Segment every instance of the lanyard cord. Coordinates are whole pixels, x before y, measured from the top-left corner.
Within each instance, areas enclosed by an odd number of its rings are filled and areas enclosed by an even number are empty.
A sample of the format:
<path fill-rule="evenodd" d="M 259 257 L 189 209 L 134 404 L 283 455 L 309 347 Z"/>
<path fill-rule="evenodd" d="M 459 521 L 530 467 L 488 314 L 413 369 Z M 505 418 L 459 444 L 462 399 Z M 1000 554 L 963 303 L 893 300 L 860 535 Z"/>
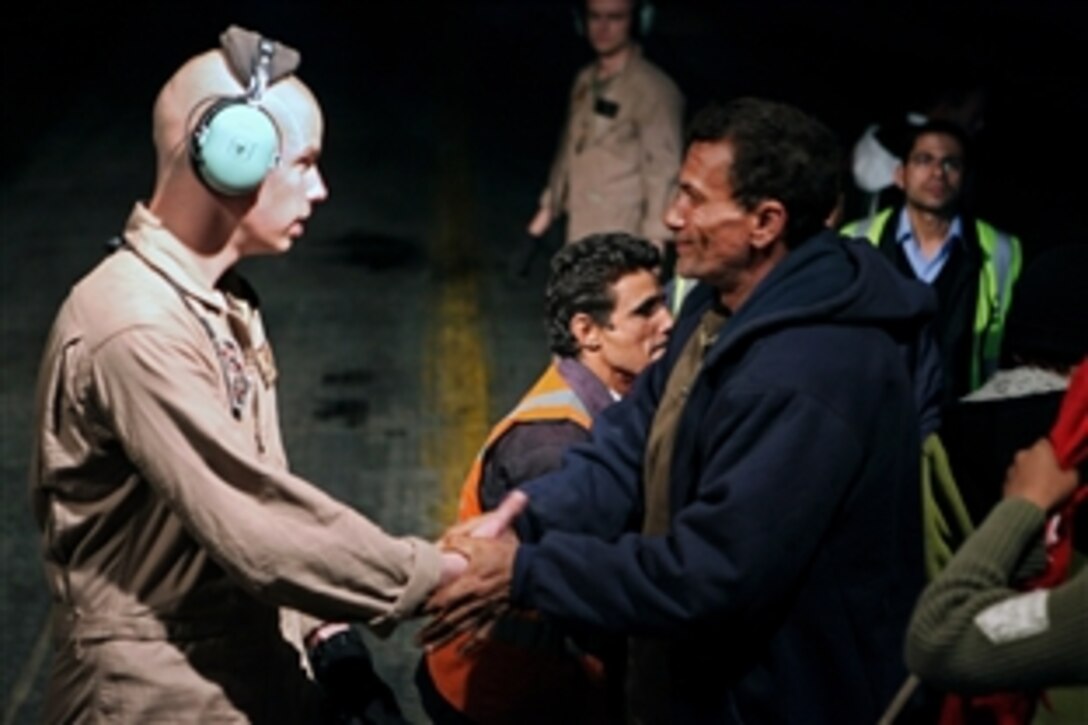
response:
<path fill-rule="evenodd" d="M 240 396 L 235 396 L 228 364 L 224 357 L 219 337 L 209 322 L 193 306 L 184 290 L 178 283 L 165 273 L 150 263 L 122 237 L 118 236 L 110 240 L 107 244 L 107 248 L 111 253 L 120 250 L 130 251 L 142 262 L 166 281 L 178 295 L 183 305 L 200 324 L 210 342 L 218 360 L 225 385 L 232 415 L 235 419 L 240 420 L 242 415 L 243 404 Z"/>

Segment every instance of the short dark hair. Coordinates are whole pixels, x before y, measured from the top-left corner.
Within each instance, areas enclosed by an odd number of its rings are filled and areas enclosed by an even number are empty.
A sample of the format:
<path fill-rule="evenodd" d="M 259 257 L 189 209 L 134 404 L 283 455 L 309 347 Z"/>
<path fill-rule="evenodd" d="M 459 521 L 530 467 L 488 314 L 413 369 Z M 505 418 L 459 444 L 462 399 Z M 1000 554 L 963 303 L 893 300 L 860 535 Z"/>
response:
<path fill-rule="evenodd" d="M 597 324 L 606 325 L 615 307 L 615 299 L 611 286 L 625 275 L 642 270 L 655 273 L 661 261 L 660 252 L 646 240 L 625 233 L 614 232 L 589 235 L 560 249 L 551 260 L 551 272 L 545 288 L 545 320 L 550 350 L 561 357 L 575 357 L 581 349 L 570 330 L 570 322 L 577 313 L 587 313 Z"/>
<path fill-rule="evenodd" d="M 902 163 L 906 164 L 919 138 L 925 135 L 934 134 L 941 134 L 950 136 L 958 142 L 962 151 L 965 169 L 970 156 L 970 139 L 965 129 L 957 123 L 946 119 L 930 119 L 921 124 L 907 124 L 903 138 L 903 144 L 898 153 Z"/>
<path fill-rule="evenodd" d="M 734 157 L 729 181 L 735 200 L 749 210 L 763 200 L 774 199 L 782 203 L 788 212 L 785 240 L 787 246 L 794 247 L 821 230 L 838 202 L 842 164 L 840 145 L 833 132 L 819 120 L 788 104 L 759 98 L 744 97 L 723 104 L 715 102 L 700 111 L 693 119 L 688 129 L 686 143 L 728 141 L 733 145 Z"/>

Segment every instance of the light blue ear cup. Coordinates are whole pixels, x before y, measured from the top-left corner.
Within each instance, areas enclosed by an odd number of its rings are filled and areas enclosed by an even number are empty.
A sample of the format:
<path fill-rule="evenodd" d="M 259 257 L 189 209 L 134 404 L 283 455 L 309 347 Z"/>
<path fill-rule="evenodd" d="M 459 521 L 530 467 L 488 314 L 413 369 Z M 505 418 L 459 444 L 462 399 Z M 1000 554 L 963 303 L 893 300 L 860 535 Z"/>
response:
<path fill-rule="evenodd" d="M 226 195 L 245 195 L 257 190 L 271 168 L 277 164 L 280 142 L 279 132 L 271 116 L 259 105 L 269 80 L 269 70 L 276 47 L 272 41 L 262 38 L 258 42 L 247 88 L 243 95 L 220 97 L 202 114 L 190 137 L 190 158 L 197 174 L 209 188 Z"/>
<path fill-rule="evenodd" d="M 193 136 L 193 159 L 199 175 L 214 190 L 227 195 L 243 195 L 254 191 L 263 181 L 268 172 L 278 162 L 279 140 L 278 130 L 266 111 L 244 99 L 232 99 L 217 102 L 205 113 Z"/>

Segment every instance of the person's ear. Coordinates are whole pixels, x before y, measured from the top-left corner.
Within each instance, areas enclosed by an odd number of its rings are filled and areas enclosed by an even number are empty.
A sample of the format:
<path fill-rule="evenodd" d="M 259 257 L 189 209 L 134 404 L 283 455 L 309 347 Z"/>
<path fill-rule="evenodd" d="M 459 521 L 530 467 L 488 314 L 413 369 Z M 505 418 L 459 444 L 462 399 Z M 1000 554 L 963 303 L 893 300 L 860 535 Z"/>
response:
<path fill-rule="evenodd" d="M 905 187 L 905 177 L 904 164 L 902 162 L 896 166 L 894 173 L 894 184 L 902 191 Z"/>
<path fill-rule="evenodd" d="M 769 248 L 775 241 L 784 238 L 788 213 L 785 207 L 780 201 L 773 199 L 767 199 L 759 202 L 751 212 L 754 222 L 751 237 L 752 244 L 757 248 L 762 249 Z"/>
<path fill-rule="evenodd" d="M 580 311 L 572 317 L 569 328 L 572 335 L 577 342 L 580 350 L 594 351 L 600 349 L 600 328 L 590 315 Z"/>

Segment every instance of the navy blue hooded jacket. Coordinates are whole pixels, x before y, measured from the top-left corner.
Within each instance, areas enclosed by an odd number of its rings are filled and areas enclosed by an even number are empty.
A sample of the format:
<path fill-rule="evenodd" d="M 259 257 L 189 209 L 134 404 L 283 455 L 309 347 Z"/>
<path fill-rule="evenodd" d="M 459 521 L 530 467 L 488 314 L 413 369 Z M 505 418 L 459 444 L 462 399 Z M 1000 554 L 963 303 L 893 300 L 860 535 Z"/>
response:
<path fill-rule="evenodd" d="M 870 245 L 823 232 L 788 253 L 733 315 L 709 351 L 680 417 L 671 464 L 669 532 L 663 536 L 643 536 L 643 453 L 654 412 L 679 353 L 718 293 L 702 284 L 690 293 L 665 356 L 641 376 L 631 394 L 596 418 L 591 441 L 571 448 L 559 470 L 523 486 L 531 502 L 519 525 L 523 540 L 515 561 L 512 600 L 574 626 L 669 639 L 664 692 L 671 722 L 874 723 L 906 675 L 900 653 L 911 607 L 923 584 L 919 467 L 919 424 L 902 347 L 914 341 L 936 306 L 931 289 L 900 274 Z"/>

